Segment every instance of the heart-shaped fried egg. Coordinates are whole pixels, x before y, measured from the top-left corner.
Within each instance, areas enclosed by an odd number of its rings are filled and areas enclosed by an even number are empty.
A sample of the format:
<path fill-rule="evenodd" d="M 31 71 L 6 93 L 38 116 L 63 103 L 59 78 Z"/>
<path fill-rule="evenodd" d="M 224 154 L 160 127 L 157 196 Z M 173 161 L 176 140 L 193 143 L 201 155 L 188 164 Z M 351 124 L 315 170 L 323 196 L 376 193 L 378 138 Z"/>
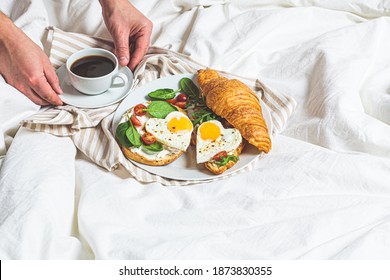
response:
<path fill-rule="evenodd" d="M 226 151 L 228 153 L 237 149 L 242 141 L 242 137 L 238 130 L 233 128 L 229 129 L 224 128 L 220 122 L 215 120 L 211 120 L 203 123 L 198 127 L 197 134 L 196 153 L 197 159 L 197 163 L 203 163 L 211 160 L 213 156 L 222 151 Z"/>
<path fill-rule="evenodd" d="M 176 111 L 169 114 L 163 119 L 155 118 L 151 118 L 146 122 L 145 126 L 145 130 L 150 133 L 154 135 L 159 142 L 169 147 L 178 149 L 182 151 L 186 151 L 190 143 L 193 127 L 192 123 L 188 117 L 184 114 Z"/>

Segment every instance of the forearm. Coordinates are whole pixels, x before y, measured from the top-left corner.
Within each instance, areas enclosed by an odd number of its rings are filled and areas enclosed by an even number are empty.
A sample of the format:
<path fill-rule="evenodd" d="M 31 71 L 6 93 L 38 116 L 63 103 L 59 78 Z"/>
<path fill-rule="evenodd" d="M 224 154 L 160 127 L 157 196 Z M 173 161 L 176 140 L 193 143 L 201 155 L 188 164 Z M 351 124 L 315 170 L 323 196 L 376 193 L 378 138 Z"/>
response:
<path fill-rule="evenodd" d="M 103 11 L 103 15 L 112 13 L 114 9 L 122 7 L 123 4 L 129 6 L 127 7 L 132 7 L 130 8 L 135 9 L 135 7 L 127 0 L 99 0 L 99 2 L 101 6 Z"/>
<path fill-rule="evenodd" d="M 4 61 L 4 56 L 12 56 L 17 49 L 18 46 L 23 40 L 26 35 L 4 14 L 0 11 L 0 55 Z"/>
<path fill-rule="evenodd" d="M 99 0 L 99 2 L 102 6 L 106 6 L 116 4 L 114 3 L 118 0 Z"/>
<path fill-rule="evenodd" d="M 102 6 L 103 12 L 105 11 L 103 10 L 113 7 L 115 4 L 115 0 L 114 1 L 112 0 L 99 0 L 100 5 Z"/>
<path fill-rule="evenodd" d="M 4 14 L 0 11 L 0 46 L 3 46 L 8 36 L 9 30 L 13 28 L 13 24 L 11 20 Z"/>
<path fill-rule="evenodd" d="M 112 1 L 109 0 L 99 0 L 99 2 L 102 6 L 103 5 L 107 4 Z"/>
<path fill-rule="evenodd" d="M 6 24 L 10 22 L 12 23 L 12 22 L 4 13 L 0 11 L 0 24 L 1 24 L 0 26 L 3 26 L 3 24 Z"/>

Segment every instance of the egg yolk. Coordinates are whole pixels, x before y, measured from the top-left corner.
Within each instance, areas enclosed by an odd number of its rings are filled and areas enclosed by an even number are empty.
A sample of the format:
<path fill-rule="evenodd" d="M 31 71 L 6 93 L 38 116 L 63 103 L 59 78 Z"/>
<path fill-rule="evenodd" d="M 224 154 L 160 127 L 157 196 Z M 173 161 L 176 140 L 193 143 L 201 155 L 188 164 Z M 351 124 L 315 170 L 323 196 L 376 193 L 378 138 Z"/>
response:
<path fill-rule="evenodd" d="M 207 123 L 202 124 L 199 129 L 200 135 L 203 140 L 210 140 L 214 141 L 220 137 L 221 135 L 220 127 L 217 125 L 216 124 L 207 122 Z"/>
<path fill-rule="evenodd" d="M 174 133 L 180 131 L 187 131 L 192 130 L 192 124 L 190 120 L 184 117 L 180 117 L 182 118 L 172 118 L 168 123 L 168 128 L 170 131 Z"/>

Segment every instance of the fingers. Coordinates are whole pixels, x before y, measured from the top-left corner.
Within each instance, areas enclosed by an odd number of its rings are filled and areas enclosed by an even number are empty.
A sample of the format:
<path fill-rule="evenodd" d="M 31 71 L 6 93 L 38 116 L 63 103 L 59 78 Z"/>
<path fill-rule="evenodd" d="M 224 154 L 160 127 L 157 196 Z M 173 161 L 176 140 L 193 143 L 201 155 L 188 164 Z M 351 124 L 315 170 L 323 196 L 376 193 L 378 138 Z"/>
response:
<path fill-rule="evenodd" d="M 117 32 L 117 33 L 114 37 L 115 52 L 118 58 L 119 64 L 122 66 L 126 66 L 129 62 L 129 34 L 125 32 Z"/>
<path fill-rule="evenodd" d="M 146 34 L 142 34 L 142 35 L 138 37 L 135 43 L 134 48 L 134 52 L 132 53 L 129 65 L 130 69 L 133 71 L 142 59 L 146 53 L 148 49 L 150 42 L 150 36 Z"/>
<path fill-rule="evenodd" d="M 14 81 L 8 81 L 6 82 L 12 85 L 18 90 L 22 93 L 28 98 L 36 104 L 42 106 L 49 105 L 50 103 L 39 96 L 36 92 L 26 85 L 24 85 L 20 83 L 14 83 Z"/>
<path fill-rule="evenodd" d="M 41 75 L 39 78 L 31 79 L 30 82 L 32 90 L 41 98 L 49 103 L 54 105 L 58 105 L 58 106 L 63 104 L 62 100 L 60 99 L 47 80 L 45 76 Z"/>
<path fill-rule="evenodd" d="M 50 103 L 42 98 L 35 92 L 31 89 L 23 89 L 25 90 L 20 90 L 24 95 L 36 104 L 39 105 L 43 106 L 50 105 Z"/>
<path fill-rule="evenodd" d="M 58 94 L 62 94 L 63 92 L 61 88 L 60 87 L 58 77 L 55 72 L 52 66 L 50 65 L 47 67 L 45 67 L 44 71 L 47 81 L 50 85 L 53 90 Z"/>

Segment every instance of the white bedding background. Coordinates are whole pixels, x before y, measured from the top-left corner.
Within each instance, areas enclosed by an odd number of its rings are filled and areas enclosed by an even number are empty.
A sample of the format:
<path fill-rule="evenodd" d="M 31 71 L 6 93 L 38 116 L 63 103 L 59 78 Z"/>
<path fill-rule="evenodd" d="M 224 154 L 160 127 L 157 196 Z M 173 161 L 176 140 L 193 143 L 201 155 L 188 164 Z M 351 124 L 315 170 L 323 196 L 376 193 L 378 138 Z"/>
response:
<path fill-rule="evenodd" d="M 180 187 L 164 187 L 158 184 L 141 184 L 123 172 L 109 173 L 90 162 L 78 153 L 69 139 L 18 129 L 18 122 L 40 109 L 4 81 L 0 81 L 0 259 L 314 259 L 390 259 L 390 1 L 332 1 L 190 0 L 134 0 L 134 4 L 154 22 L 152 44 L 188 54 L 195 60 L 217 69 L 260 80 L 275 91 L 291 95 L 297 101 L 298 106 L 285 131 L 274 140 L 273 150 L 259 161 L 254 171 L 214 183 Z M 38 44 L 44 34 L 44 26 L 53 25 L 64 30 L 108 37 L 101 19 L 98 1 L 17 0 L 1 2 L 0 9 L 12 17 Z"/>

